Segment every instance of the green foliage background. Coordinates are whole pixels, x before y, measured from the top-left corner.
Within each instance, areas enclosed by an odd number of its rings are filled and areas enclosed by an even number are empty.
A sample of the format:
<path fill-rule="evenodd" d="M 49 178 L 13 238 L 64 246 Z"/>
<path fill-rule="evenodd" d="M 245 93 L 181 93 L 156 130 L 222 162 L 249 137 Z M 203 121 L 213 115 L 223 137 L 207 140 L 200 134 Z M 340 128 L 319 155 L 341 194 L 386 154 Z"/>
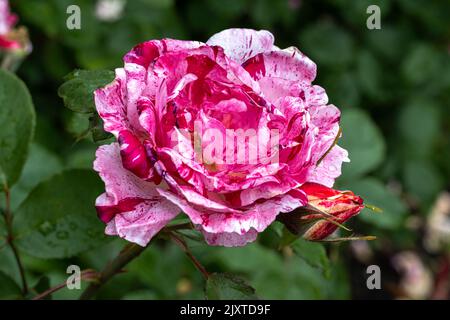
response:
<path fill-rule="evenodd" d="M 450 22 L 450 2 L 415 0 L 224 0 L 128 0 L 123 17 L 116 22 L 102 22 L 95 17 L 95 0 L 11 0 L 12 9 L 20 15 L 20 23 L 29 29 L 34 49 L 17 74 L 28 85 L 36 111 L 35 135 L 21 176 L 11 190 L 11 204 L 14 214 L 17 241 L 31 287 L 36 287 L 35 293 L 65 281 L 67 265 L 74 264 L 99 270 L 126 244 L 122 240 L 106 238 L 102 235 L 102 225 L 96 218 L 92 203 L 102 189 L 102 184 L 91 169 L 97 143 L 84 134 L 89 125 L 89 115 L 70 112 L 56 93 L 65 76 L 75 69 L 112 69 L 122 66 L 121 57 L 136 44 L 146 40 L 165 37 L 205 41 L 213 34 L 225 28 L 240 27 L 271 30 L 279 47 L 296 46 L 318 64 L 318 83 L 326 89 L 331 102 L 342 109 L 343 138 L 339 143 L 349 150 L 352 162 L 346 165 L 336 187 L 352 190 L 383 210 L 382 214 L 373 213 L 366 209 L 349 224 L 354 230 L 377 236 L 378 240 L 368 243 L 371 259 L 360 261 L 348 243 L 325 245 L 329 261 L 322 246 L 318 248 L 299 242 L 281 251 L 276 248 L 278 224 L 266 231 L 255 244 L 235 249 L 208 247 L 199 241 L 190 243 L 193 252 L 210 272 L 228 272 L 239 275 L 250 283 L 260 298 L 299 299 L 398 298 L 402 274 L 393 267 L 392 258 L 399 252 L 414 251 L 435 279 L 442 266 L 449 263 L 449 234 L 438 249 L 432 251 L 423 245 L 431 207 L 440 193 L 450 188 Z M 166 241 L 156 241 L 141 256 L 127 267 L 127 272 L 117 276 L 101 290 L 98 298 L 107 299 L 204 299 L 204 279 L 179 248 Z M 20 297 L 18 272 L 11 250 L 4 243 L 5 230 L 0 221 L 0 297 Z M 377 263 L 382 269 L 382 291 L 370 291 L 365 288 L 366 266 Z M 73 32 L 66 28 L 66 8 L 72 4 L 80 5 L 82 13 L 82 30 Z M 381 30 L 368 30 L 366 7 L 375 3 L 381 7 Z M 57 299 L 76 299 L 81 291 L 64 289 L 52 295 Z M 2 129 L 11 122 L 11 117 L 0 120 Z M 26 131 L 19 137 L 26 140 Z"/>

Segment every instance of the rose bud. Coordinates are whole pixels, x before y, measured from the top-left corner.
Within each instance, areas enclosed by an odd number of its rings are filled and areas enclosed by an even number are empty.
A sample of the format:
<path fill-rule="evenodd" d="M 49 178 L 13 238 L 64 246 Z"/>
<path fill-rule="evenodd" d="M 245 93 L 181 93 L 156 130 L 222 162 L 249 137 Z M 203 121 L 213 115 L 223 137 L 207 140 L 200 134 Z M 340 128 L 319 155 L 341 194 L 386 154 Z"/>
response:
<path fill-rule="evenodd" d="M 308 240 L 321 240 L 329 236 L 339 227 L 346 229 L 342 224 L 353 216 L 359 213 L 364 207 L 362 198 L 349 191 L 340 191 L 315 183 L 306 183 L 299 188 L 306 194 L 308 200 L 308 204 L 290 213 L 283 213 L 278 216 L 278 220 L 282 222 L 288 230 L 297 235 L 301 235 Z"/>

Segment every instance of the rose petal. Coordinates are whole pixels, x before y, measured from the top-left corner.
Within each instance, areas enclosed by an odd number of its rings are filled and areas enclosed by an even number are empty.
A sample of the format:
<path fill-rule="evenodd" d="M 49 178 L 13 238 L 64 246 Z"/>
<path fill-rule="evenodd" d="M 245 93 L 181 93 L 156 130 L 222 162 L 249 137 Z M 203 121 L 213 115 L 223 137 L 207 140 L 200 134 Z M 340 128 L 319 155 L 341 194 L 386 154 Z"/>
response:
<path fill-rule="evenodd" d="M 171 39 L 164 39 L 160 40 L 153 40 L 142 43 L 134 47 L 130 52 L 125 55 L 124 60 L 125 63 L 132 63 L 140 65 L 147 69 L 153 61 L 163 53 L 166 52 L 172 52 L 185 50 L 197 48 L 203 45 L 203 43 L 196 41 L 187 41 Z"/>
<path fill-rule="evenodd" d="M 312 171 L 308 175 L 307 181 L 311 182 L 315 182 L 324 185 L 328 187 L 332 187 L 336 178 L 338 178 L 341 174 L 341 168 L 343 162 L 350 162 L 347 151 L 339 146 L 334 146 L 321 162 L 318 166 L 314 167 Z"/>
<path fill-rule="evenodd" d="M 316 64 L 295 47 L 289 47 L 289 48 L 282 50 L 261 53 L 246 61 L 243 65 L 246 70 L 250 73 L 254 79 L 260 79 L 266 77 L 282 78 L 287 80 L 312 82 L 316 76 Z"/>
<path fill-rule="evenodd" d="M 0 48 L 9 49 L 13 50 L 14 49 L 20 49 L 21 47 L 20 43 L 17 41 L 11 40 L 1 35 L 0 36 Z"/>
<path fill-rule="evenodd" d="M 207 232 L 200 228 L 200 230 L 204 236 L 207 243 L 212 246 L 238 247 L 243 246 L 256 240 L 258 233 L 255 229 L 252 229 L 247 232 L 243 234 L 235 233 L 211 233 Z"/>
<path fill-rule="evenodd" d="M 263 30 L 258 31 L 250 29 L 242 29 L 235 28 L 224 30 L 212 36 L 206 43 L 211 46 L 218 46 L 222 47 L 229 58 L 240 64 L 241 64 L 250 58 L 258 54 L 272 50 L 274 42 L 274 36 L 269 31 Z"/>
<path fill-rule="evenodd" d="M 107 234 L 113 235 L 117 235 L 129 241 L 145 246 L 155 234 L 161 230 L 165 225 L 179 213 L 179 209 L 174 205 L 160 196 L 153 183 L 142 180 L 124 168 L 121 161 L 119 144 L 115 144 L 100 146 L 96 154 L 97 157 L 94 163 L 94 169 L 99 172 L 102 179 L 105 183 L 106 193 L 98 197 L 95 205 L 100 208 L 99 213 L 106 213 L 110 215 L 104 219 L 110 220 L 106 230 Z"/>
<path fill-rule="evenodd" d="M 16 15 L 11 13 L 10 10 L 8 0 L 0 0 L 0 35 L 3 35 L 8 33 L 14 26 L 17 22 L 18 19 Z"/>
<path fill-rule="evenodd" d="M 193 223 L 199 227 L 202 231 L 207 233 L 209 240 L 213 239 L 211 234 L 217 234 L 220 241 L 229 237 L 234 240 L 227 245 L 235 245 L 244 244 L 253 239 L 252 232 L 260 232 L 264 231 L 275 219 L 280 212 L 289 212 L 307 203 L 303 193 L 299 192 L 278 197 L 275 197 L 262 203 L 255 204 L 247 208 L 242 210 L 242 213 L 219 213 L 208 210 L 208 208 L 194 207 L 185 200 L 171 192 L 159 189 L 158 190 L 160 194 L 173 203 L 178 205 L 180 209 L 188 215 Z M 242 236 L 246 239 L 237 240 L 238 235 Z M 218 242 L 223 244 L 223 242 L 219 241 Z"/>
<path fill-rule="evenodd" d="M 94 92 L 94 98 L 97 111 L 104 122 L 104 129 L 118 137 L 120 131 L 130 129 L 130 127 L 126 112 L 126 107 L 124 103 L 126 99 L 126 74 L 124 69 L 116 69 L 116 78 L 112 83 L 102 88 L 98 89 Z"/>
<path fill-rule="evenodd" d="M 315 165 L 319 161 L 332 146 L 338 138 L 339 130 L 340 112 L 338 108 L 333 105 L 329 105 L 325 106 L 308 108 L 311 116 L 311 123 L 319 129 L 315 142 L 312 148 L 312 155 L 313 153 L 312 161 Z"/>

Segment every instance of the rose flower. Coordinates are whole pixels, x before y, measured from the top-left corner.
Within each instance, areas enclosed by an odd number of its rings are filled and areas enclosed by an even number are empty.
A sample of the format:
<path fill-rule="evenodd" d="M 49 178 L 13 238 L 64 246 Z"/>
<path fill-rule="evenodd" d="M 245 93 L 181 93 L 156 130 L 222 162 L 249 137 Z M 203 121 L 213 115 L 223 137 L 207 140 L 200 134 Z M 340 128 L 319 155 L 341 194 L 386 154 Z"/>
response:
<path fill-rule="evenodd" d="M 340 204 L 344 199 L 340 192 L 330 189 L 341 172 L 342 162 L 349 161 L 347 152 L 335 143 L 340 134 L 339 124 L 340 112 L 334 105 L 328 104 L 328 98 L 323 88 L 312 84 L 316 74 L 316 65 L 296 48 L 278 49 L 270 32 L 245 29 L 229 29 L 214 35 L 206 43 L 168 39 L 148 41 L 137 46 L 124 57 L 124 67 L 116 70 L 116 78 L 111 84 L 95 91 L 95 104 L 106 130 L 117 138 L 117 142 L 99 147 L 94 165 L 106 185 L 106 192 L 97 198 L 96 207 L 100 219 L 107 224 L 106 234 L 119 236 L 143 246 L 168 223 L 181 212 L 187 215 L 194 226 L 201 231 L 209 245 L 241 246 L 255 240 L 259 232 L 264 231 L 281 213 L 285 216 L 299 208 L 317 204 L 319 209 L 338 208 L 327 212 L 310 233 L 314 239 L 324 238 L 336 230 L 330 215 L 338 214 L 335 220 L 341 223 L 361 210 L 362 206 L 357 206 L 348 213 L 341 213 Z M 312 185 L 328 189 L 336 198 L 326 196 L 328 203 L 320 202 L 323 196 L 310 193 Z"/>

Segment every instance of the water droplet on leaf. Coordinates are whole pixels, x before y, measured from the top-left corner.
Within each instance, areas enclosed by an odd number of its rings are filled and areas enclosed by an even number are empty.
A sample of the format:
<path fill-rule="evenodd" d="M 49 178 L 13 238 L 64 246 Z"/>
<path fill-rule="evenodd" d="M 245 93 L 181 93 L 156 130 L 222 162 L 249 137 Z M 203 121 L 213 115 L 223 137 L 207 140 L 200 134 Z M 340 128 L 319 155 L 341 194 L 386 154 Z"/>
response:
<path fill-rule="evenodd" d="M 46 236 L 53 232 L 55 228 L 53 224 L 51 222 L 47 221 L 45 221 L 38 228 L 40 233 L 44 236 Z"/>

